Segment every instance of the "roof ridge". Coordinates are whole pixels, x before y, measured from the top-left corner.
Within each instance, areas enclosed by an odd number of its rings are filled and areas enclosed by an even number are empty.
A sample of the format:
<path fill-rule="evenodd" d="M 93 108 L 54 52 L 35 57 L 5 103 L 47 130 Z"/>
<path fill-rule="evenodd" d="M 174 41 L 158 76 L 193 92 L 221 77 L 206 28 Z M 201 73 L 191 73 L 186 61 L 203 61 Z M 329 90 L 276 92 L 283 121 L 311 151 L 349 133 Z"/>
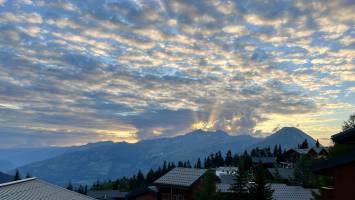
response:
<path fill-rule="evenodd" d="M 77 195 L 82 196 L 93 199 L 94 200 L 95 198 L 82 194 L 78 192 L 73 191 L 63 187 L 56 185 L 40 179 L 37 180 L 48 185 L 50 185 L 57 188 L 68 192 L 75 193 Z"/>
<path fill-rule="evenodd" d="M 6 183 L 0 184 L 0 188 L 1 187 L 7 186 L 20 183 L 30 181 L 37 179 L 36 177 L 32 177 L 32 178 L 23 179 L 15 181 L 8 182 Z"/>

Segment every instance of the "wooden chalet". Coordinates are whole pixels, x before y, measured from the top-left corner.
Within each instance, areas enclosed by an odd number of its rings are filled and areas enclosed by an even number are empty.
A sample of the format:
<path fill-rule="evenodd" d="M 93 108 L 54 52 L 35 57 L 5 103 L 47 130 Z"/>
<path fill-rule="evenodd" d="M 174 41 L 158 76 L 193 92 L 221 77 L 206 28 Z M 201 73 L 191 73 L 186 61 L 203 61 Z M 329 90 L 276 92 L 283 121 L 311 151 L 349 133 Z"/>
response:
<path fill-rule="evenodd" d="M 207 170 L 206 169 L 184 168 L 178 168 L 173 169 L 163 176 L 156 180 L 153 184 L 158 188 L 159 192 L 159 199 L 164 200 L 192 200 L 195 193 L 200 190 L 202 179 Z"/>
<path fill-rule="evenodd" d="M 334 185 L 327 187 L 321 189 L 321 196 L 322 200 L 355 200 L 355 185 L 354 187 L 355 179 L 355 128 L 352 128 L 332 136 L 332 140 L 334 141 L 335 145 L 346 146 L 350 147 L 350 151 L 346 153 L 327 160 L 322 161 L 315 165 L 313 171 L 317 174 L 319 174 L 334 177 Z"/>

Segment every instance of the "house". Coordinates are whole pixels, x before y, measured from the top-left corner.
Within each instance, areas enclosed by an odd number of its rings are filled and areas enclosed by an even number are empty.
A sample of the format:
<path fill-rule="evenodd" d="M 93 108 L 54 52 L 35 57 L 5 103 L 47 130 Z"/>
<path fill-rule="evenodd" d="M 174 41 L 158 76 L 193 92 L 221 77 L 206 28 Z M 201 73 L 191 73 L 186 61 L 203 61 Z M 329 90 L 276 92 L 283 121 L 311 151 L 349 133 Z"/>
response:
<path fill-rule="evenodd" d="M 321 161 L 315 165 L 313 169 L 314 173 L 333 177 L 334 181 L 334 186 L 325 187 L 321 189 L 321 195 L 323 200 L 331 200 L 335 199 L 348 200 L 354 200 L 355 198 L 354 182 L 355 178 L 355 128 L 351 128 L 340 133 L 336 134 L 331 137 L 336 146 L 341 146 L 349 148 L 349 152 L 326 160 Z"/>
<path fill-rule="evenodd" d="M 277 162 L 276 163 L 277 158 L 275 157 L 252 157 L 252 162 L 254 166 L 260 164 L 262 164 L 264 167 L 269 168 L 274 167 L 274 166 Z"/>
<path fill-rule="evenodd" d="M 220 177 L 222 175 L 231 175 L 235 174 L 238 170 L 238 167 L 218 167 L 215 172 L 216 176 Z"/>
<path fill-rule="evenodd" d="M 284 158 L 286 162 L 295 163 L 303 156 L 315 157 L 326 156 L 328 153 L 327 149 L 324 147 L 313 147 L 311 148 L 307 148 L 301 149 L 303 148 L 297 148 L 289 149 L 289 150 L 285 152 Z"/>
<path fill-rule="evenodd" d="M 294 170 L 293 168 L 267 168 L 267 173 L 270 178 L 273 179 L 289 180 L 293 178 Z"/>
<path fill-rule="evenodd" d="M 313 196 L 312 195 L 312 191 L 317 193 L 320 192 L 316 189 L 308 189 L 304 188 L 301 186 L 290 186 L 285 184 L 275 183 L 271 183 L 270 186 L 273 191 L 274 189 L 273 195 L 273 199 L 276 200 L 311 200 Z M 222 193 L 231 193 L 234 192 L 230 190 L 232 184 L 226 183 L 220 183 L 216 185 L 216 191 Z"/>
<path fill-rule="evenodd" d="M 118 190 L 90 190 L 87 192 L 87 196 L 89 196 L 99 200 L 125 200 L 126 192 L 122 192 Z"/>
<path fill-rule="evenodd" d="M 157 200 L 158 198 L 158 191 L 157 187 L 153 186 L 143 186 L 145 187 L 138 188 L 132 191 L 126 195 L 126 199 L 129 200 Z"/>
<path fill-rule="evenodd" d="M 11 176 L 7 174 L 0 172 L 0 184 L 13 181 L 14 177 Z"/>
<path fill-rule="evenodd" d="M 219 181 L 220 182 L 216 183 L 216 192 L 224 193 L 228 193 L 233 192 L 230 189 L 232 184 L 235 182 L 235 176 L 233 175 L 229 175 L 223 174 L 219 176 Z"/>
<path fill-rule="evenodd" d="M 52 184 L 46 182 L 36 178 L 30 178 L 21 180 L 9 182 L 0 184 L 0 199 L 3 200 L 45 200 L 94 200 L 94 198 L 80 194 Z"/>
<path fill-rule="evenodd" d="M 194 193 L 200 190 L 202 179 L 207 170 L 205 169 L 186 168 L 182 168 L 178 167 L 173 169 L 155 181 L 153 184 L 158 187 L 159 193 L 161 200 L 192 200 Z"/>
<path fill-rule="evenodd" d="M 313 199 L 312 191 L 313 192 L 317 193 L 320 192 L 316 189 L 308 189 L 304 188 L 301 186 L 291 186 L 284 184 L 276 183 L 272 183 L 271 185 L 271 189 L 274 190 L 273 197 L 274 200 L 309 200 Z"/>

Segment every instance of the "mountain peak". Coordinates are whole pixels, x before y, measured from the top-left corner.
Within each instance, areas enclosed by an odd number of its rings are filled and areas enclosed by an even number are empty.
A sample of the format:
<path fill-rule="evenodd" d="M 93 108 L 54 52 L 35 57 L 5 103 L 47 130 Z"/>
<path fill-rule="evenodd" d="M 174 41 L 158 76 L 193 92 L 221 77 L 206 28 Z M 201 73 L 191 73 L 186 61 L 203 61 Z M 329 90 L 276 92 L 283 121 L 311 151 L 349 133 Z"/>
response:
<path fill-rule="evenodd" d="M 281 145 L 283 149 L 288 149 L 297 147 L 297 145 L 301 143 L 306 139 L 311 146 L 316 142 L 313 138 L 301 130 L 295 127 L 284 127 L 279 130 L 265 138 L 264 140 L 253 146 L 256 147 L 268 147 L 268 146 L 272 147 L 275 145 Z"/>
<path fill-rule="evenodd" d="M 203 135 L 207 134 L 212 135 L 225 136 L 229 136 L 229 134 L 221 130 L 210 131 L 206 131 L 201 129 L 196 129 L 198 130 L 195 130 L 191 132 L 186 134 L 187 135 Z"/>

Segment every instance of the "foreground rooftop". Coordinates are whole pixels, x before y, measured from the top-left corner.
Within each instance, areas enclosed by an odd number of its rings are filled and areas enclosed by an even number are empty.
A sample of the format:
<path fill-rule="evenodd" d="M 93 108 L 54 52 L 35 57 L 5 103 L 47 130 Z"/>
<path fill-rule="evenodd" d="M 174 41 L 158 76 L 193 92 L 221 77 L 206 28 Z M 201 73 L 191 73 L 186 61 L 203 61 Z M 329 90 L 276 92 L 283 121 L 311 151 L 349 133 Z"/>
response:
<path fill-rule="evenodd" d="M 95 199 L 90 197 L 71 191 L 66 189 L 43 181 L 36 178 L 29 178 L 23 180 L 8 182 L 9 183 L 0 184 L 0 199 L 3 200 L 93 200 Z"/>

